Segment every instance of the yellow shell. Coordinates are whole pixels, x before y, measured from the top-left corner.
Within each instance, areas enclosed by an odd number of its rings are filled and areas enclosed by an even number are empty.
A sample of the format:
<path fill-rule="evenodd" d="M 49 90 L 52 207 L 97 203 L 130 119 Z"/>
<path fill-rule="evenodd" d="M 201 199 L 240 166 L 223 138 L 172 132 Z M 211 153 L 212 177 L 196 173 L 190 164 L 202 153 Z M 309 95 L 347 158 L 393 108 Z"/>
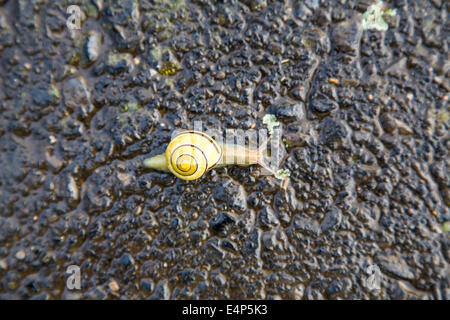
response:
<path fill-rule="evenodd" d="M 175 176 L 185 180 L 194 180 L 199 178 L 207 171 L 211 169 L 218 164 L 222 157 L 222 147 L 210 137 L 204 133 L 196 131 L 183 131 L 174 137 L 168 145 L 165 155 L 168 168 Z"/>

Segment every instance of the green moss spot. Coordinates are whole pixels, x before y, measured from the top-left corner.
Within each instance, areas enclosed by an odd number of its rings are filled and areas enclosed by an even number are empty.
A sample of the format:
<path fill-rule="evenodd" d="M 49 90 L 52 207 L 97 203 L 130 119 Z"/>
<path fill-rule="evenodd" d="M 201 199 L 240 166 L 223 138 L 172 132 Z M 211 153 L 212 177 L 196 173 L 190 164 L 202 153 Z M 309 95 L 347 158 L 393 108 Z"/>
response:
<path fill-rule="evenodd" d="M 275 179 L 276 178 L 281 180 L 284 179 L 288 177 L 290 177 L 290 170 L 288 169 L 281 169 L 277 171 L 275 175 Z"/>
<path fill-rule="evenodd" d="M 59 100 L 60 98 L 60 94 L 58 89 L 55 85 L 51 85 L 51 86 L 48 91 L 48 93 L 52 96 L 54 100 Z"/>
<path fill-rule="evenodd" d="M 124 112 L 128 112 L 128 111 L 132 112 L 137 110 L 141 108 L 141 105 L 137 103 L 133 102 L 126 102 L 122 107 L 121 111 Z"/>
<path fill-rule="evenodd" d="M 442 228 L 443 232 L 448 233 L 450 233 L 450 221 L 447 221 L 442 224 Z"/>
<path fill-rule="evenodd" d="M 73 66 L 77 66 L 80 60 L 80 56 L 78 52 L 76 51 L 74 51 L 71 56 L 69 60 L 69 64 Z"/>
<path fill-rule="evenodd" d="M 8 281 L 8 288 L 12 291 L 16 289 L 16 283 L 14 281 L 10 281 L 9 283 Z"/>
<path fill-rule="evenodd" d="M 66 65 L 64 68 L 64 76 L 70 76 L 76 73 L 77 71 L 77 70 L 74 66 Z"/>
<path fill-rule="evenodd" d="M 96 7 L 96 6 L 91 3 L 88 3 L 86 6 L 87 15 L 90 17 L 95 18 L 99 17 L 98 16 L 98 11 Z"/>
<path fill-rule="evenodd" d="M 263 124 L 267 126 L 270 135 L 274 134 L 273 133 L 273 128 L 277 126 L 279 126 L 280 123 L 277 120 L 276 116 L 272 114 L 266 114 L 263 118 Z"/>
<path fill-rule="evenodd" d="M 166 63 L 162 63 L 158 70 L 163 75 L 175 75 L 178 70 L 177 65 L 169 62 L 164 62 Z"/>
<path fill-rule="evenodd" d="M 108 64 L 111 65 L 115 65 L 122 61 L 123 60 L 131 60 L 132 58 L 131 54 L 127 53 L 110 53 L 108 56 Z"/>
<path fill-rule="evenodd" d="M 155 46 L 150 52 L 150 53 L 156 60 L 160 60 L 162 56 L 163 52 L 163 50 L 161 46 L 159 45 Z"/>
<path fill-rule="evenodd" d="M 384 21 L 383 16 L 384 15 L 392 16 L 396 15 L 396 9 L 386 9 L 384 3 L 380 1 L 372 5 L 371 5 L 363 15 L 363 19 L 362 24 L 364 30 L 368 30 L 372 29 L 380 31 L 384 31 L 388 30 L 388 24 Z"/>

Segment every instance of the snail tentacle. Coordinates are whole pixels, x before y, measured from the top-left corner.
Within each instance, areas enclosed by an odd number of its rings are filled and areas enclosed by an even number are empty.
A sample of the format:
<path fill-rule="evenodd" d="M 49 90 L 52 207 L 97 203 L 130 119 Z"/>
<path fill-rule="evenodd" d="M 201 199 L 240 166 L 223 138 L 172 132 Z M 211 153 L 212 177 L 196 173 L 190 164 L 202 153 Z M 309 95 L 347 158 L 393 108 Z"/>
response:
<path fill-rule="evenodd" d="M 143 161 L 143 165 L 148 168 L 160 170 L 165 171 L 169 171 L 169 168 L 166 161 L 165 154 L 160 154 L 149 158 L 148 158 Z"/>

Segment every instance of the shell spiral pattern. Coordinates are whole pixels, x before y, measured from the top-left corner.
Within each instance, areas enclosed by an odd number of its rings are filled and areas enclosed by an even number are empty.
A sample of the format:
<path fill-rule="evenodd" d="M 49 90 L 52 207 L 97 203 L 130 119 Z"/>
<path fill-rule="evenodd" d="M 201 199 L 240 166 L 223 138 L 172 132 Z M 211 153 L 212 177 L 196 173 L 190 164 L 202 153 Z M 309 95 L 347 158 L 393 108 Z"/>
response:
<path fill-rule="evenodd" d="M 210 137 L 204 133 L 196 131 L 183 131 L 174 137 L 166 149 L 166 160 L 170 171 L 179 178 L 186 180 L 194 180 L 199 178 L 206 172 L 214 167 L 220 160 L 222 156 L 222 149 L 219 144 Z"/>

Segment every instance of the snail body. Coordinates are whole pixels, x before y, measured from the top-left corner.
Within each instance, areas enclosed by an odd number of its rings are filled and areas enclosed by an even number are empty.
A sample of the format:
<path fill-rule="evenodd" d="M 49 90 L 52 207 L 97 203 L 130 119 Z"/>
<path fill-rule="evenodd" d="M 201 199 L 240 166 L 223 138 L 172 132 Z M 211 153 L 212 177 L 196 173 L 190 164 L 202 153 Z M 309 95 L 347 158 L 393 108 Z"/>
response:
<path fill-rule="evenodd" d="M 220 144 L 208 135 L 202 132 L 190 130 L 181 132 L 172 139 L 167 147 L 166 152 L 144 160 L 144 167 L 165 171 L 169 171 L 179 178 L 186 180 L 194 180 L 200 178 L 208 171 L 216 167 L 220 167 L 230 165 L 246 165 L 259 164 L 270 170 L 263 160 L 263 150 L 265 150 L 265 144 L 262 148 L 254 149 L 235 144 Z"/>

